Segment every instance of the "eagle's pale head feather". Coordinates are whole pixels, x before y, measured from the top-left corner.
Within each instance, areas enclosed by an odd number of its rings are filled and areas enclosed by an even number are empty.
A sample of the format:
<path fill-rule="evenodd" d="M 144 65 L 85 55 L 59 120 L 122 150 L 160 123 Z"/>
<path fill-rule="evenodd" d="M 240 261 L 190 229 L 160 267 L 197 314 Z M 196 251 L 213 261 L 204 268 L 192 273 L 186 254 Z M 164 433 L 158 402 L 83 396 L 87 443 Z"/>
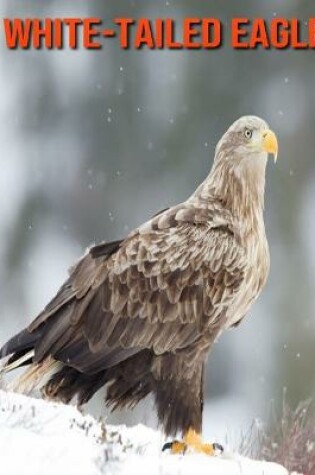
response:
<path fill-rule="evenodd" d="M 195 195 L 204 198 L 212 196 L 220 200 L 235 213 L 240 216 L 253 211 L 258 212 L 263 210 L 265 179 L 265 170 L 267 162 L 268 154 L 272 154 L 277 159 L 278 146 L 276 136 L 269 128 L 268 124 L 261 118 L 254 116 L 244 116 L 233 123 L 221 138 L 216 147 L 213 168 L 205 181 L 198 189 Z"/>
<path fill-rule="evenodd" d="M 272 153 L 276 158 L 278 148 L 276 136 L 269 128 L 268 124 L 264 120 L 254 116 L 244 116 L 233 123 L 219 141 L 216 148 L 215 161 L 223 160 L 232 158 L 234 162 L 240 163 L 244 161 L 250 166 L 255 159 L 261 162 L 261 158 L 267 160 L 267 153 Z"/>

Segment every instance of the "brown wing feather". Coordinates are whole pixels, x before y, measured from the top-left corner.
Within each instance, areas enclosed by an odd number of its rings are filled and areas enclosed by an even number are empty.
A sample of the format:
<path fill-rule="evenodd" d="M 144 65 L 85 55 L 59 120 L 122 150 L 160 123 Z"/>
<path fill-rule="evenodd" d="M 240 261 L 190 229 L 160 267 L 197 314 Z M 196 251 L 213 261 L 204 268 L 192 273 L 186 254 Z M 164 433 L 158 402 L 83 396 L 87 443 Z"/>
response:
<path fill-rule="evenodd" d="M 87 292 L 90 288 L 93 281 L 94 285 L 97 281 L 95 273 L 95 258 L 102 256 L 102 262 L 105 262 L 109 256 L 118 250 L 119 246 L 123 241 L 113 241 L 115 242 L 104 243 L 91 247 L 88 253 L 75 264 L 70 270 L 70 276 L 59 290 L 56 295 L 48 304 L 44 309 L 32 322 L 27 329 L 32 332 L 42 324 L 46 322 L 50 316 L 54 315 L 66 305 L 70 303 L 74 300 L 80 300 Z M 72 321 L 79 320 L 81 312 L 83 312 L 93 296 L 91 291 L 88 296 L 81 305 L 77 306 L 73 309 Z M 99 265 L 96 269 L 100 269 Z M 79 316 L 76 315 L 79 311 Z"/>
<path fill-rule="evenodd" d="M 41 359 L 50 354 L 64 361 L 71 352 L 71 361 L 66 362 L 80 369 L 93 371 L 93 361 L 99 369 L 102 357 L 106 368 L 106 359 L 120 360 L 146 348 L 150 348 L 157 354 L 179 350 L 197 341 L 204 332 L 208 331 L 238 290 L 244 275 L 244 251 L 239 245 L 230 221 L 216 211 L 215 216 L 212 210 L 198 208 L 185 204 L 163 212 L 144 225 L 122 242 L 107 248 L 113 251 L 111 255 L 106 254 L 104 246 L 86 255 L 73 270 L 67 283 L 57 297 L 28 328 L 33 331 L 46 322 L 43 334 L 36 348 L 35 359 Z"/>

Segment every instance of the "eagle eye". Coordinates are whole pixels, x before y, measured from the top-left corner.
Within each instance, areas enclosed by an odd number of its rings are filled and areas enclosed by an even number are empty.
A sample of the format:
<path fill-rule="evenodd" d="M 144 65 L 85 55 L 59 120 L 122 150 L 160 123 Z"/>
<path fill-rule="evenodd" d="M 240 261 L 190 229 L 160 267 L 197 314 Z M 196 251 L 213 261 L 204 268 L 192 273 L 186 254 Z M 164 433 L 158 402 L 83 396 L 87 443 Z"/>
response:
<path fill-rule="evenodd" d="M 250 139 L 251 138 L 253 133 L 252 130 L 251 130 L 247 128 L 244 130 L 244 134 L 247 139 Z"/>

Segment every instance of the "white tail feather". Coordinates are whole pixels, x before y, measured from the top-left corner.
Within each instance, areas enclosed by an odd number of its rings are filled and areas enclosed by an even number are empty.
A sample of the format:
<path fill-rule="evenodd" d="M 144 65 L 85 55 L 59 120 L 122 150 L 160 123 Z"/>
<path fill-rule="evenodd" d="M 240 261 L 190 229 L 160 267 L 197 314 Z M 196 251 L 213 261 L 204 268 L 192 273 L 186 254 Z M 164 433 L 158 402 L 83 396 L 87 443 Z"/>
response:
<path fill-rule="evenodd" d="M 34 350 L 32 350 L 30 351 L 15 361 L 10 364 L 6 365 L 2 368 L 1 367 L 0 373 L 7 373 L 17 368 L 30 359 L 34 356 Z"/>
<path fill-rule="evenodd" d="M 63 364 L 50 357 L 39 363 L 33 363 L 30 367 L 24 374 L 19 377 L 15 378 L 8 386 L 9 391 L 21 393 L 28 394 L 40 386 L 43 386 L 51 377 L 54 374 L 62 368 Z"/>

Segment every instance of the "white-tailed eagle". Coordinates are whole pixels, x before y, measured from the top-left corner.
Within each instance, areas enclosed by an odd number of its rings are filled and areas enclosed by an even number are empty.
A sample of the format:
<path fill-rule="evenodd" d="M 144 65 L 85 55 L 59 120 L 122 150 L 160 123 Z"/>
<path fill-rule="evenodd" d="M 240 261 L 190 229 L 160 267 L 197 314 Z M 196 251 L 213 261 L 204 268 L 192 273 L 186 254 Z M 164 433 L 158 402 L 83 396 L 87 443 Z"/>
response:
<path fill-rule="evenodd" d="M 54 298 L 30 325 L 6 343 L 1 350 L 1 357 L 9 356 L 4 372 L 23 365 L 31 365 L 17 381 L 16 388 L 26 392 L 36 386 L 42 386 L 45 396 L 67 402 L 76 396 L 80 405 L 87 402 L 102 385 L 107 387 L 106 404 L 114 409 L 135 405 L 150 393 L 154 396 L 159 420 L 167 435 L 174 435 L 179 431 L 183 433 L 183 442 L 170 443 L 172 452 L 183 452 L 189 447 L 197 451 L 212 454 L 214 447 L 201 441 L 204 365 L 210 349 L 223 330 L 238 325 L 247 313 L 265 285 L 269 269 L 269 255 L 263 219 L 265 175 L 268 154 L 277 155 L 277 139 L 264 120 L 254 116 L 247 116 L 239 119 L 228 129 L 217 145 L 212 170 L 206 179 L 186 201 L 161 212 L 121 240 L 92 247 L 71 270 L 68 278 Z"/>

